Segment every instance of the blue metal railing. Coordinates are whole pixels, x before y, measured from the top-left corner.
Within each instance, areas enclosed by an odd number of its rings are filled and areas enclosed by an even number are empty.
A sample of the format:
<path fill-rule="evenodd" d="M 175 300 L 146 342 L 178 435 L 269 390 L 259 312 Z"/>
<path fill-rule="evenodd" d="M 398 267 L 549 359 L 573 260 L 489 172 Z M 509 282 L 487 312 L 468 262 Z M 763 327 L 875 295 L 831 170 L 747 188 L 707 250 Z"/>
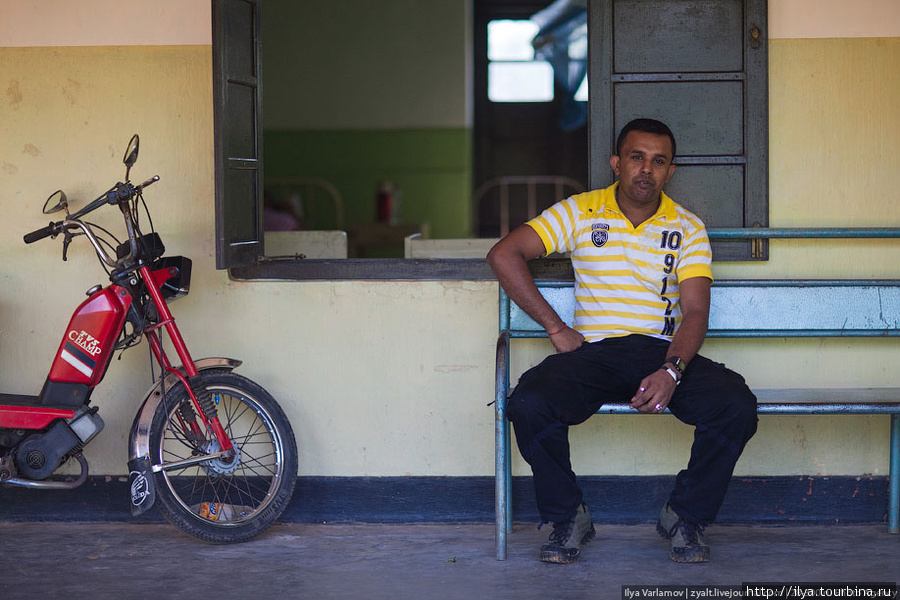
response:
<path fill-rule="evenodd" d="M 866 228 L 840 228 L 821 227 L 817 228 L 709 228 L 708 232 L 710 239 L 840 239 L 877 238 L 900 238 L 900 227 Z"/>

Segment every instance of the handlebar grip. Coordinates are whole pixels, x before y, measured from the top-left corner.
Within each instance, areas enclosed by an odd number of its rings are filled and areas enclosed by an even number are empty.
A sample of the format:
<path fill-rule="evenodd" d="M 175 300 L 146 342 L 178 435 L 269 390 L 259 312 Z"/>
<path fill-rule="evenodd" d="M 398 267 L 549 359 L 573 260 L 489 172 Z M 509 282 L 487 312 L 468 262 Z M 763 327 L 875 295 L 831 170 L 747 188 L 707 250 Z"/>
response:
<path fill-rule="evenodd" d="M 23 238 L 25 243 L 28 244 L 41 240 L 55 233 L 54 223 L 51 223 L 47 226 L 26 234 Z"/>
<path fill-rule="evenodd" d="M 147 187 L 160 180 L 160 178 L 158 175 L 154 175 L 154 176 L 144 182 L 138 186 L 136 187 L 140 190 L 141 190 Z"/>

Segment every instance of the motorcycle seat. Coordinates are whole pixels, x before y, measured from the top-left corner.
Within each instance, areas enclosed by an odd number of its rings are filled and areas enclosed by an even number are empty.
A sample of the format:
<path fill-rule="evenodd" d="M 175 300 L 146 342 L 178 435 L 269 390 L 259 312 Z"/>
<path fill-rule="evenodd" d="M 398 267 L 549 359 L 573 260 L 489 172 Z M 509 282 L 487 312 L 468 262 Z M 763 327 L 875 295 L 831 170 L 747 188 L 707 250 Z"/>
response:
<path fill-rule="evenodd" d="M 23 395 L 0 393 L 0 405 L 19 406 L 39 406 L 39 397 L 37 396 Z"/>
<path fill-rule="evenodd" d="M 0 393 L 0 406 L 18 406 L 39 407 L 43 409 L 54 410 L 65 410 L 69 411 L 73 410 L 73 406 L 65 406 L 61 405 L 55 406 L 41 404 L 38 396 Z"/>

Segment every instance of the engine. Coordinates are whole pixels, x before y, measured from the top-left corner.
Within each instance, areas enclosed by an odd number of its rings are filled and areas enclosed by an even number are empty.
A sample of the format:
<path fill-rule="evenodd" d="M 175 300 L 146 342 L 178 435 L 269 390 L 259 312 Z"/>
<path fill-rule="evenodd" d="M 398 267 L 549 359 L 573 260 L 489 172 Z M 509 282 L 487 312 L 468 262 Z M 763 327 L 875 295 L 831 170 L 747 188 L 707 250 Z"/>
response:
<path fill-rule="evenodd" d="M 15 453 L 15 464 L 20 475 L 29 479 L 38 480 L 46 479 L 60 466 L 61 462 L 71 454 L 76 453 L 104 428 L 104 423 L 97 413 L 97 408 L 89 409 L 85 406 L 80 409 L 73 418 L 67 421 L 59 420 L 45 432 L 28 436 L 17 446 Z"/>

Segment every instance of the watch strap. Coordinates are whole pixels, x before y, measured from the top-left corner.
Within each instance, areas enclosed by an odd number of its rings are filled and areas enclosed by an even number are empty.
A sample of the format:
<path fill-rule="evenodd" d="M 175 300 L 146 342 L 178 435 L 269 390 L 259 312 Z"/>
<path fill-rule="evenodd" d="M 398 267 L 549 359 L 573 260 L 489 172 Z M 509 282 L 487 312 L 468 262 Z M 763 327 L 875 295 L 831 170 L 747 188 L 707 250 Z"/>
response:
<path fill-rule="evenodd" d="M 666 358 L 663 364 L 666 365 L 666 364 L 670 365 L 677 371 L 682 375 L 683 375 L 687 367 L 687 365 L 683 359 L 680 356 L 674 355 Z"/>

